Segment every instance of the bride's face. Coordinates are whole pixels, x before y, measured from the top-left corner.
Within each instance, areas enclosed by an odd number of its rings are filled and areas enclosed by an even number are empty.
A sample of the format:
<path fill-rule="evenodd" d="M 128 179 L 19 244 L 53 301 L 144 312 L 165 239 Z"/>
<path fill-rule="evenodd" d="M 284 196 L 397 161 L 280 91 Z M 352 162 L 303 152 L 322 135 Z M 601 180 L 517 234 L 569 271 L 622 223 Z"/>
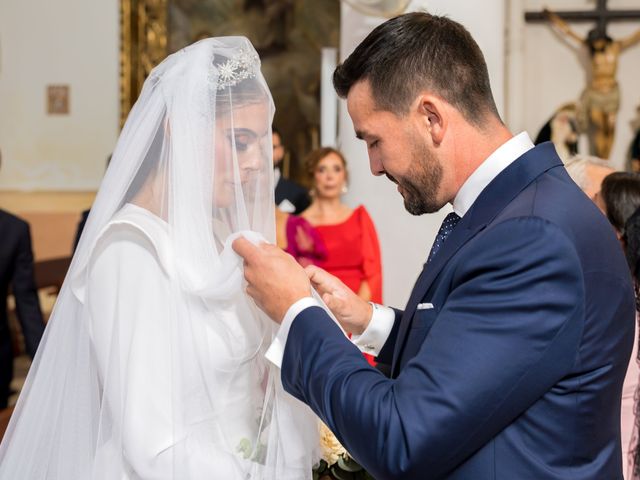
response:
<path fill-rule="evenodd" d="M 248 190 L 255 188 L 256 177 L 259 172 L 266 173 L 271 161 L 271 137 L 269 133 L 270 122 L 269 105 L 265 102 L 237 107 L 231 112 L 219 118 L 216 123 L 214 175 L 214 203 L 216 207 L 224 207 L 230 205 L 234 200 L 237 192 L 246 197 Z"/>

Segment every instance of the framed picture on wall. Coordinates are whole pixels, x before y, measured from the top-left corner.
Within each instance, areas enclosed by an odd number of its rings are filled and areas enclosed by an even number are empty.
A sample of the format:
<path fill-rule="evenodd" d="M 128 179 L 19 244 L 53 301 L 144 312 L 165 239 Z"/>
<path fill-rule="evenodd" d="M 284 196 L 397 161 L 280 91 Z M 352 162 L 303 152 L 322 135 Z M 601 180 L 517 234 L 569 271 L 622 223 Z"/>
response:
<path fill-rule="evenodd" d="M 70 90 L 69 85 L 47 85 L 47 114 L 52 115 L 69 115 L 69 96 Z"/>

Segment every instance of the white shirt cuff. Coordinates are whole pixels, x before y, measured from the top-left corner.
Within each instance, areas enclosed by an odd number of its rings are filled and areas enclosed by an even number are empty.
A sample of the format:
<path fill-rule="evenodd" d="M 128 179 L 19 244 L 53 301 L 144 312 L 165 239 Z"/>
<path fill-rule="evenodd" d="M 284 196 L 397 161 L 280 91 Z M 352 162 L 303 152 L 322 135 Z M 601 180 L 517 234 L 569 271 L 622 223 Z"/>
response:
<path fill-rule="evenodd" d="M 351 340 L 362 352 L 375 356 L 379 354 L 387 340 L 393 327 L 395 319 L 395 313 L 392 308 L 373 303 L 370 303 L 373 307 L 372 317 L 365 331 L 360 335 L 352 335 Z"/>
<path fill-rule="evenodd" d="M 266 358 L 279 368 L 281 368 L 286 344 L 290 328 L 297 315 L 305 309 L 314 306 L 321 306 L 321 304 L 315 299 L 311 297 L 304 297 L 290 306 L 286 313 L 275 337 L 272 343 L 265 354 Z"/>

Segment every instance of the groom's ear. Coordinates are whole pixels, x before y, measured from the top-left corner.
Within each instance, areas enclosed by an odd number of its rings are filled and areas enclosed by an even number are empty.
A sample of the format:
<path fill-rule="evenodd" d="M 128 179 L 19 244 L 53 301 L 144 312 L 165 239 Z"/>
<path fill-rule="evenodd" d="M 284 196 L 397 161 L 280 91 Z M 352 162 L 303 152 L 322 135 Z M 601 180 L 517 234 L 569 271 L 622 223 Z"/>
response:
<path fill-rule="evenodd" d="M 447 111 L 445 103 L 439 98 L 428 93 L 423 93 L 418 98 L 415 107 L 422 126 L 427 133 L 431 138 L 434 145 L 438 145 L 442 143 L 447 126 L 448 120 L 446 113 Z"/>

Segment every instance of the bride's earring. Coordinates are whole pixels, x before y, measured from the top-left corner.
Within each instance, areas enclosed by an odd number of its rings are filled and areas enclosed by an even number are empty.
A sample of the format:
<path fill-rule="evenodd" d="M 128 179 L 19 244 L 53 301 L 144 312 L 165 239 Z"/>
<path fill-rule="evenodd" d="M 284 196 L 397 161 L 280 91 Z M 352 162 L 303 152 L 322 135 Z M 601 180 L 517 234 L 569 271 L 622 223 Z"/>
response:
<path fill-rule="evenodd" d="M 341 191 L 342 194 L 346 194 L 348 191 L 348 187 L 346 183 L 345 183 L 342 188 Z"/>

